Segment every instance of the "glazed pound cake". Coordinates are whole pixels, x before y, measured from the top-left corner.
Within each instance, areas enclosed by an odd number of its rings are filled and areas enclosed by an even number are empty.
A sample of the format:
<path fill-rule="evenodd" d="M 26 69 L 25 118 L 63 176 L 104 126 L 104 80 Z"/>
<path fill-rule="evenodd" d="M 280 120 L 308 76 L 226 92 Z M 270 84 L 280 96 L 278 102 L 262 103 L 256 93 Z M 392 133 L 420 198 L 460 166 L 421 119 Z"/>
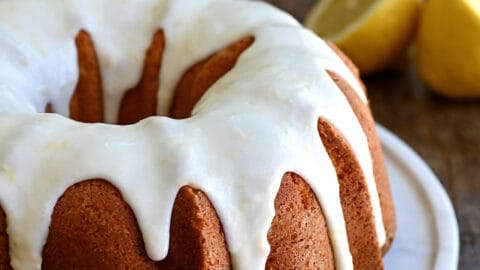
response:
<path fill-rule="evenodd" d="M 340 52 L 305 29 L 290 16 L 264 3 L 253 1 L 140 0 L 110 1 L 88 0 L 12 1 L 0 1 L 0 269 L 382 269 L 382 256 L 394 238 L 395 216 L 381 151 L 364 87 L 355 68 Z"/>

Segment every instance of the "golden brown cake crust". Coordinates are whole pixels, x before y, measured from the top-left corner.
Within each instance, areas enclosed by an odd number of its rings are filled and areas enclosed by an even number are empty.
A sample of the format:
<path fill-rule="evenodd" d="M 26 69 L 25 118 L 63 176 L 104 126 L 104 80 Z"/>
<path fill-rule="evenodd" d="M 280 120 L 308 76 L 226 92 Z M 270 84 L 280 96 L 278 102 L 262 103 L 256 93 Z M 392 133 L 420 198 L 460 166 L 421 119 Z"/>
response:
<path fill-rule="evenodd" d="M 374 176 L 380 201 L 383 221 L 386 233 L 386 241 L 382 248 L 383 255 L 387 252 L 393 241 L 396 230 L 396 219 L 390 185 L 384 161 L 383 154 L 378 136 L 375 127 L 375 123 L 369 106 L 364 104 L 349 84 L 340 76 L 332 71 L 327 71 L 342 92 L 343 92 L 357 117 L 367 138 L 372 159 Z M 363 85 L 360 79 L 358 70 L 348 57 L 343 54 L 334 44 L 328 42 L 328 44 L 339 56 L 357 77 L 361 85 Z"/>
<path fill-rule="evenodd" d="M 169 253 L 166 259 L 160 263 L 159 269 L 231 269 L 230 256 L 228 252 L 222 227 L 218 217 L 213 207 L 205 194 L 202 191 L 187 186 L 180 188 L 175 201 L 171 220 Z"/>
<path fill-rule="evenodd" d="M 363 103 L 346 81 L 338 75 L 331 71 L 327 71 L 346 96 L 354 111 L 367 137 L 372 160 L 374 175 L 378 193 L 382 212 L 382 217 L 386 234 L 386 241 L 382 248 L 382 252 L 384 255 L 392 243 L 396 230 L 396 220 L 392 197 L 391 194 L 389 181 L 383 159 L 383 154 L 376 130 L 374 121 L 370 111 L 369 107 L 364 105 Z"/>
<path fill-rule="evenodd" d="M 53 213 L 46 244 L 45 244 L 42 255 L 42 269 L 156 269 L 155 263 L 150 260 L 146 254 L 143 241 L 134 214 L 130 208 L 124 201 L 119 191 L 112 185 L 105 181 L 99 180 L 89 180 L 74 185 L 67 189 L 56 205 Z"/>
<path fill-rule="evenodd" d="M 155 34 L 149 47 L 146 53 L 143 72 L 139 83 L 134 87 L 125 93 L 120 105 L 118 117 L 118 123 L 122 125 L 135 123 L 142 119 L 156 114 L 157 106 L 157 94 L 159 86 L 159 73 L 161 66 L 164 48 L 165 48 L 165 37 L 163 31 L 159 30 Z"/>
<path fill-rule="evenodd" d="M 6 230 L 6 217 L 4 212 L 0 204 L 0 270 L 9 270 L 11 269 L 10 265 L 9 248 L 8 238 Z"/>
<path fill-rule="evenodd" d="M 77 49 L 77 54 L 79 70 L 79 77 L 76 88 L 70 100 L 70 118 L 75 120 L 89 123 L 102 122 L 104 118 L 103 111 L 103 95 L 101 78 L 100 73 L 100 69 L 95 50 L 94 45 L 88 33 L 84 31 L 80 31 L 75 40 Z"/>
<path fill-rule="evenodd" d="M 302 178 L 296 174 L 289 172 L 284 175 L 277 195 L 275 199 L 275 211 L 276 213 L 268 234 L 268 238 L 271 248 L 270 253 L 267 260 L 266 269 L 335 269 L 333 253 L 324 216 L 321 208 L 312 190 Z"/>
<path fill-rule="evenodd" d="M 59 200 L 53 213 L 47 242 L 44 248 L 42 269 L 213 269 L 225 269 L 230 268 L 230 262 L 221 226 L 214 210 L 203 192 L 187 187 L 182 188 L 177 196 L 174 204 L 171 223 L 169 253 L 166 259 L 158 263 L 150 260 L 146 254 L 141 233 L 134 215 L 130 208 L 124 201 L 119 191 L 106 181 L 97 179 L 82 182 L 70 187 Z"/>
<path fill-rule="evenodd" d="M 379 248 L 370 198 L 364 175 L 356 158 L 351 148 L 340 133 L 327 121 L 320 118 L 318 121 L 318 129 L 323 143 L 335 167 L 339 182 L 341 203 L 345 220 L 349 243 L 350 251 L 352 255 L 354 267 L 356 269 L 383 269 L 381 253 Z"/>
<path fill-rule="evenodd" d="M 254 37 L 248 37 L 236 42 L 194 65 L 184 73 L 175 91 L 171 106 L 170 115 L 172 118 L 179 119 L 189 117 L 195 105 L 209 88 L 220 78 L 233 68 L 240 54 L 248 48 L 254 41 Z"/>

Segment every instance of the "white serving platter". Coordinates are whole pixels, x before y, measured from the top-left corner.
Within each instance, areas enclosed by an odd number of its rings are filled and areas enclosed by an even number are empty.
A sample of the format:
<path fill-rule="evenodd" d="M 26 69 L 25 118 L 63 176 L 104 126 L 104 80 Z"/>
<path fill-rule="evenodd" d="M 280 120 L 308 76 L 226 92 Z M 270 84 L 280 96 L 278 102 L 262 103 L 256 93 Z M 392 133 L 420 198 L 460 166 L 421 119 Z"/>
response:
<path fill-rule="evenodd" d="M 457 222 L 451 202 L 440 182 L 425 162 L 406 144 L 382 126 L 376 125 L 384 152 L 385 159 L 392 189 L 397 216 L 397 235 L 391 248 L 384 258 L 386 270 L 431 270 L 457 270 L 459 249 L 459 235 Z"/>

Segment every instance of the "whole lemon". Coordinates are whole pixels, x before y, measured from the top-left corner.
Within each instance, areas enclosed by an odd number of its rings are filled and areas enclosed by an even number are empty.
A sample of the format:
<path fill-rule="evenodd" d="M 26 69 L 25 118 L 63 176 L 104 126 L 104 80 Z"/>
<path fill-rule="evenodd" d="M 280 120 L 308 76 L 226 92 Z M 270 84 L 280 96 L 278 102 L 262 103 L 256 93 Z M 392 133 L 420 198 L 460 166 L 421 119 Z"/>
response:
<path fill-rule="evenodd" d="M 425 4 L 420 21 L 417 37 L 417 65 L 419 76 L 434 91 L 444 96 L 457 98 L 480 97 L 480 0 L 429 0 Z"/>

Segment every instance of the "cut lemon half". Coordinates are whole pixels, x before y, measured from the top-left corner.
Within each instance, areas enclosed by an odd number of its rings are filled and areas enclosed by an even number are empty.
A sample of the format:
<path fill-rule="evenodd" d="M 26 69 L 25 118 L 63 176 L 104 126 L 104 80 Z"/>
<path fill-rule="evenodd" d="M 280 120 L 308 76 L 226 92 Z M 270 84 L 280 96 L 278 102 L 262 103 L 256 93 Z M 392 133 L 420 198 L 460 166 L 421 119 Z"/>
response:
<path fill-rule="evenodd" d="M 418 72 L 423 81 L 435 91 L 445 96 L 459 98 L 480 97 L 480 0 L 429 0 L 425 5 L 420 22 L 417 38 L 417 64 Z"/>
<path fill-rule="evenodd" d="M 305 26 L 311 29 L 320 36 L 333 42 L 348 55 L 359 68 L 362 73 L 371 73 L 389 66 L 395 62 L 404 52 L 414 34 L 422 0 L 321 0 L 312 8 L 305 21 Z"/>

